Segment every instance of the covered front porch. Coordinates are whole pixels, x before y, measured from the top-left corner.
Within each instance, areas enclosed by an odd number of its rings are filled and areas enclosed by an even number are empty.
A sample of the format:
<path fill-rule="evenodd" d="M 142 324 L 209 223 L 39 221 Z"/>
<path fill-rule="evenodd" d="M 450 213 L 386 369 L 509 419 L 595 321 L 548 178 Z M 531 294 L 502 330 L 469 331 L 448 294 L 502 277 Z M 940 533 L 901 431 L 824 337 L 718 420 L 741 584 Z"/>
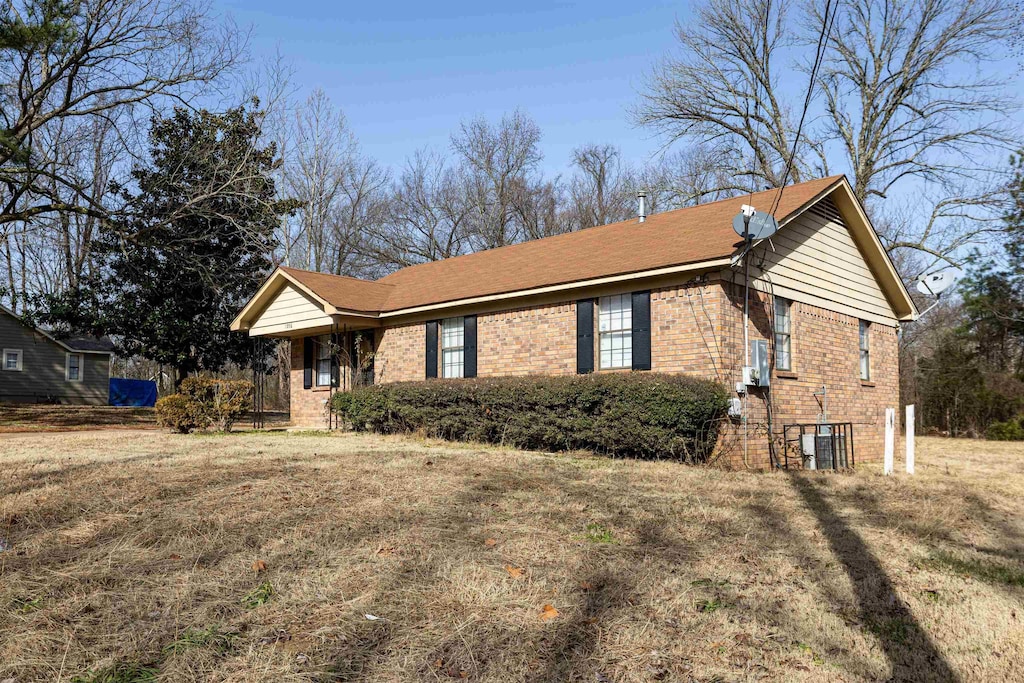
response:
<path fill-rule="evenodd" d="M 291 345 L 289 383 L 290 422 L 294 426 L 323 428 L 336 426 L 328 408 L 333 394 L 350 390 L 355 387 L 375 384 L 377 373 L 375 359 L 379 336 L 380 324 L 375 312 L 341 308 L 316 293 L 288 271 L 280 268 L 254 296 L 231 325 L 233 330 L 245 333 L 255 339 L 288 339 Z M 256 376 L 255 404 L 259 404 L 262 393 Z M 357 291 L 356 298 L 346 297 L 348 301 L 360 301 Z M 260 405 L 254 405 L 254 411 L 259 413 Z M 369 301 L 365 307 L 370 307 L 375 302 Z"/>

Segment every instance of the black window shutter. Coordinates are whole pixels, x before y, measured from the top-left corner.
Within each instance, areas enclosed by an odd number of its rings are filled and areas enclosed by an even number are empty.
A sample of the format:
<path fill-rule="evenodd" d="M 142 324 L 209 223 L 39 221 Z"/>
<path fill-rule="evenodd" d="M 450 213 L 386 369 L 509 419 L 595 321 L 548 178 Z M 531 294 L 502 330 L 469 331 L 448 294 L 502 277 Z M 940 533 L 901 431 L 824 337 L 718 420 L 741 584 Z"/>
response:
<path fill-rule="evenodd" d="M 312 389 L 313 379 L 314 337 L 305 337 L 303 341 L 303 389 Z"/>
<path fill-rule="evenodd" d="M 464 377 L 469 378 L 477 377 L 477 315 L 464 316 Z"/>
<path fill-rule="evenodd" d="M 651 326 L 650 303 L 650 291 L 632 292 L 632 370 L 651 370 Z"/>
<path fill-rule="evenodd" d="M 427 378 L 436 378 L 438 375 L 438 321 L 428 321 L 426 324 L 426 365 L 425 374 Z"/>
<path fill-rule="evenodd" d="M 577 374 L 586 374 L 594 371 L 594 299 L 576 301 L 577 321 Z"/>

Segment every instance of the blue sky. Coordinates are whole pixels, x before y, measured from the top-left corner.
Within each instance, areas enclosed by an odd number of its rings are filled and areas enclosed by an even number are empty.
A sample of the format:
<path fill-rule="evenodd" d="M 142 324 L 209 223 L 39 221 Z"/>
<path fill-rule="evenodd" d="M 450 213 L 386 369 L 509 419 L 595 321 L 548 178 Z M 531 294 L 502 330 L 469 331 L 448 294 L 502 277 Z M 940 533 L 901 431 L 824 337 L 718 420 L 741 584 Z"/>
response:
<path fill-rule="evenodd" d="M 644 74 L 674 46 L 673 26 L 676 19 L 686 20 L 689 8 L 679 3 L 584 2 L 525 2 L 499 7 L 480 2 L 362 3 L 315 0 L 216 0 L 240 24 L 252 26 L 252 49 L 256 59 L 271 57 L 277 50 L 293 65 L 300 97 L 319 85 L 344 112 L 364 151 L 387 166 L 398 167 L 417 147 L 447 148 L 450 136 L 461 121 L 480 114 L 494 120 L 518 107 L 532 117 L 542 129 L 545 174 L 565 172 L 573 148 L 588 141 L 618 144 L 627 160 L 641 162 L 661 147 L 650 131 L 633 127 L 626 110 L 636 102 Z"/>
<path fill-rule="evenodd" d="M 642 163 L 661 150 L 664 141 L 630 123 L 628 110 L 638 102 L 645 75 L 676 47 L 673 24 L 693 20 L 687 2 L 521 2 L 501 7 L 478 2 L 357 3 L 320 0 L 214 0 L 218 9 L 252 30 L 251 49 L 256 61 L 271 59 L 278 51 L 292 66 L 299 99 L 320 86 L 345 114 L 364 151 L 387 167 L 397 168 L 417 149 L 427 147 L 446 152 L 451 135 L 462 121 L 480 114 L 493 121 L 518 108 L 533 118 L 542 130 L 543 170 L 549 176 L 567 172 L 572 149 L 584 143 L 611 143 L 620 147 L 627 162 Z M 806 74 L 795 70 L 779 84 L 795 110 L 806 89 Z M 1015 58 L 993 67 L 1007 75 L 1007 90 L 1015 91 L 1023 80 Z M 989 164 L 1004 166 L 1007 153 L 994 149 Z M 833 171 L 843 172 L 842 154 L 835 155 Z M 922 189 L 909 182 L 903 192 Z"/>

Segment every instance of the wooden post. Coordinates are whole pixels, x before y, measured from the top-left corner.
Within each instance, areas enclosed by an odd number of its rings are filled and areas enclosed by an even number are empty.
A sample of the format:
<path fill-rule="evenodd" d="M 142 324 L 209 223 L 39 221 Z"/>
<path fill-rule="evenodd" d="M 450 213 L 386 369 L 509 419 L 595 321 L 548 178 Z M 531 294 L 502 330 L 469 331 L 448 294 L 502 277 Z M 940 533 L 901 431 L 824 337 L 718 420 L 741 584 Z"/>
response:
<path fill-rule="evenodd" d="M 906 440 L 906 470 L 908 474 L 913 475 L 915 466 L 915 405 L 906 405 L 906 426 L 905 430 Z"/>
<path fill-rule="evenodd" d="M 892 475 L 894 471 L 894 432 L 895 408 L 887 408 L 885 414 L 884 458 L 884 475 Z"/>

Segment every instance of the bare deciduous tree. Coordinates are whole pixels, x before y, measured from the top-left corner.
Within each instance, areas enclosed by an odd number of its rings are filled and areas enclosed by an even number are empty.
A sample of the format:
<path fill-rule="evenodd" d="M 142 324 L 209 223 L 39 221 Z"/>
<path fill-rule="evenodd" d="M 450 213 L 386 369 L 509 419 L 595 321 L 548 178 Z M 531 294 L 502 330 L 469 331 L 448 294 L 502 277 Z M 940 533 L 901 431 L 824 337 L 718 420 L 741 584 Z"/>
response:
<path fill-rule="evenodd" d="M 418 151 L 409 160 L 393 187 L 387 203 L 387 220 L 375 227 L 370 243 L 373 255 L 384 268 L 391 269 L 452 257 L 465 252 L 468 235 L 467 222 L 475 208 L 467 194 L 467 179 L 459 170 L 450 168 L 440 155 L 426 151 Z"/>
<path fill-rule="evenodd" d="M 815 86 L 822 95 L 796 150 L 791 181 L 847 168 L 857 196 L 866 203 L 890 252 L 919 251 L 930 259 L 900 259 L 930 267 L 939 262 L 959 263 L 967 248 L 983 242 L 997 228 L 1003 200 L 1003 180 L 983 170 L 978 159 L 996 149 L 1015 149 L 1014 135 L 1004 123 L 1017 104 L 1005 94 L 1005 85 L 984 70 L 1001 56 L 1015 25 L 1008 5 L 998 0 L 840 0 L 836 12 Z M 743 175 L 743 159 L 753 159 L 757 185 L 778 186 L 782 180 L 779 162 L 793 152 L 793 135 L 786 106 L 787 87 L 777 78 L 781 47 L 815 44 L 826 20 L 823 0 L 809 0 L 803 23 L 788 18 L 785 4 L 760 0 L 708 0 L 698 12 L 700 20 L 678 30 L 681 55 L 664 63 L 653 75 L 636 120 L 661 130 L 672 140 L 696 141 L 732 161 L 732 177 Z M 870 200 L 886 197 L 910 178 L 929 183 L 930 192 L 914 192 L 915 206 L 898 214 Z M 808 74 L 812 72 L 795 57 L 787 67 Z"/>
<path fill-rule="evenodd" d="M 492 248 L 520 241 L 523 235 L 523 226 L 517 222 L 516 201 L 534 180 L 533 176 L 542 157 L 539 147 L 541 133 L 535 122 L 517 110 L 503 119 L 495 126 L 481 117 L 462 124 L 458 133 L 451 138 L 452 148 L 467 166 L 472 202 L 476 207 L 470 239 L 475 249 Z"/>
<path fill-rule="evenodd" d="M 576 148 L 573 152 L 573 165 L 575 174 L 569 181 L 568 192 L 573 224 L 578 228 L 585 228 L 628 219 L 634 212 L 634 199 L 636 190 L 631 187 L 632 181 L 630 171 L 622 164 L 620 150 L 612 144 L 598 145 L 594 144 Z"/>
<path fill-rule="evenodd" d="M 912 0 L 896 3 L 885 0 L 848 0 L 842 4 L 819 80 L 827 114 L 826 125 L 830 137 L 838 140 L 850 164 L 853 189 L 862 202 L 871 197 L 884 197 L 897 182 L 912 175 L 942 185 L 973 177 L 980 169 L 970 161 L 978 150 L 993 144 L 1011 149 L 1011 135 L 999 121 L 1014 108 L 1012 100 L 1003 94 L 1004 82 L 971 69 L 993 59 L 993 49 L 1009 39 L 1012 25 L 1004 3 L 999 0 Z M 812 3 L 812 23 L 823 22 L 821 6 Z"/>
<path fill-rule="evenodd" d="M 54 166 L 40 162 L 35 144 L 46 129 L 67 120 L 100 117 L 120 126 L 137 123 L 139 116 L 126 115 L 141 107 L 147 119 L 158 100 L 169 98 L 186 103 L 195 93 L 195 86 L 211 84 L 237 63 L 245 43 L 243 37 L 229 24 L 213 17 L 207 4 L 201 0 L 83 0 L 72 3 L 24 0 L 6 3 L 0 12 L 0 32 L 5 37 L 0 47 L 0 121 L 4 140 L 0 148 L 0 186 L 4 190 L 0 207 L 0 223 L 26 220 L 42 215 L 63 212 L 104 215 L 104 206 L 95 203 L 91 194 Z M 81 202 L 70 202 L 56 190 L 67 189 Z"/>
<path fill-rule="evenodd" d="M 285 172 L 287 189 L 300 205 L 296 218 L 299 223 L 294 238 L 305 246 L 305 267 L 312 270 L 324 270 L 333 260 L 330 225 L 348 177 L 352 172 L 357 149 L 355 138 L 348 129 L 344 115 L 336 110 L 323 90 L 317 88 L 296 112 L 290 152 Z"/>
<path fill-rule="evenodd" d="M 757 184 L 776 186 L 781 183 L 785 161 L 789 156 L 793 135 L 790 114 L 778 89 L 779 54 L 796 40 L 787 25 L 788 3 L 784 0 L 710 0 L 699 8 L 693 21 L 675 26 L 681 53 L 665 60 L 650 77 L 641 103 L 634 113 L 636 122 L 659 129 L 670 141 L 684 140 L 714 147 L 721 156 L 733 158 L 733 178 L 724 189 L 746 190 L 750 183 L 746 178 L 753 174 Z M 798 157 L 790 176 L 796 182 L 806 175 L 805 166 Z"/>

